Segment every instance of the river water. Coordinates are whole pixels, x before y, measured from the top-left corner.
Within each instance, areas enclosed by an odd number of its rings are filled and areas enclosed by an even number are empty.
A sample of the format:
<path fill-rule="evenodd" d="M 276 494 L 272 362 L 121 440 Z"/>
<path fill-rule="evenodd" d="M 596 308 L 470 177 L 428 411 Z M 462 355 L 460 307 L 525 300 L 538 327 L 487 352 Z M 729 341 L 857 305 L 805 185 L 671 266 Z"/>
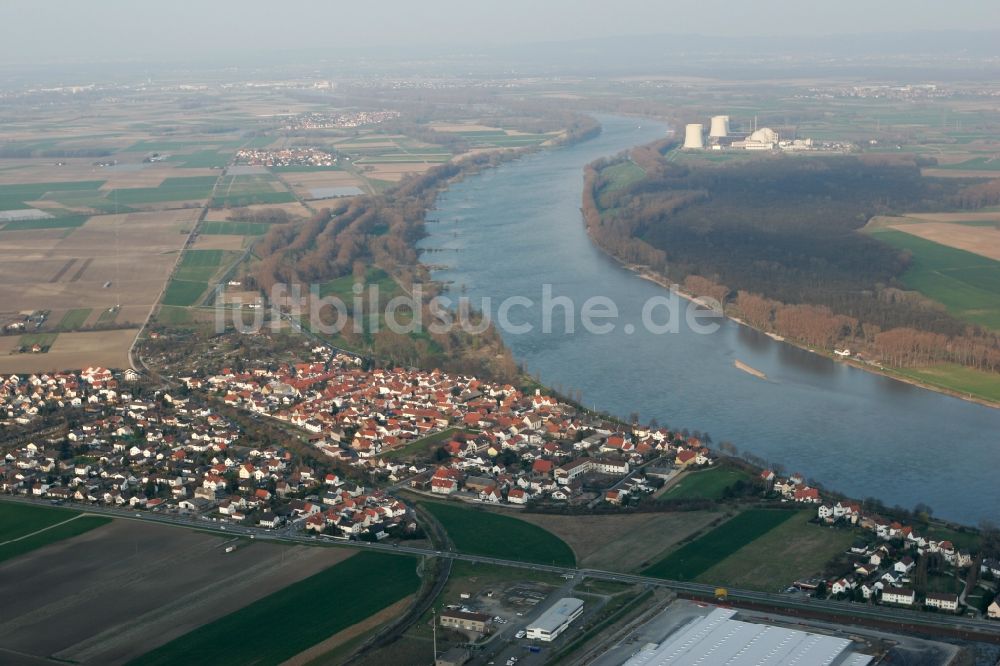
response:
<path fill-rule="evenodd" d="M 598 137 L 573 146 L 537 153 L 465 179 L 440 195 L 421 244 L 435 279 L 450 283 L 452 299 L 463 293 L 476 305 L 491 297 L 490 312 L 506 297 L 527 296 L 536 305 L 511 309 L 510 320 L 534 325 L 531 333 L 503 333 L 516 358 L 548 385 L 573 393 L 581 391 L 584 404 L 625 417 L 637 411 L 644 422 L 655 417 L 661 425 L 708 432 L 716 443 L 725 440 L 854 498 L 876 497 L 891 505 L 930 504 L 936 515 L 974 525 L 981 519 L 1000 521 L 1000 410 L 969 403 L 831 361 L 726 320 L 711 334 L 696 333 L 684 322 L 677 333 L 653 333 L 640 324 L 643 304 L 668 292 L 627 270 L 595 248 L 586 233 L 580 211 L 584 164 L 663 136 L 665 125 L 620 117 L 601 117 L 603 132 Z M 563 332 L 562 310 L 557 309 L 555 332 L 541 332 L 543 284 L 550 284 L 553 296 L 567 296 L 579 307 L 591 296 L 606 296 L 616 304 L 619 316 L 610 334 L 585 332 L 577 315 L 575 335 Z M 763 380 L 733 366 L 736 359 L 767 375 Z"/>

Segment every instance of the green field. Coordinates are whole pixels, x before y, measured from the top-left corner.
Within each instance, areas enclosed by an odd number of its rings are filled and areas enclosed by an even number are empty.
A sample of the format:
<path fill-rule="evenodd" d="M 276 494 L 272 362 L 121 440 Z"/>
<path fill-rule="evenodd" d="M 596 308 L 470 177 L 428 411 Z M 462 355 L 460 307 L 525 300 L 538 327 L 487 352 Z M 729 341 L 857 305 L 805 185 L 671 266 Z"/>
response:
<path fill-rule="evenodd" d="M 62 331 L 67 331 L 76 330 L 82 327 L 92 312 L 92 308 L 79 308 L 70 310 L 63 316 L 58 325 L 58 329 Z"/>
<path fill-rule="evenodd" d="M 173 277 L 178 281 L 207 282 L 217 273 L 224 259 L 224 250 L 185 250 Z"/>
<path fill-rule="evenodd" d="M 996 171 L 1000 171 L 1000 159 L 981 157 L 977 157 L 959 163 L 943 165 L 939 165 L 937 168 L 957 170 L 973 170 Z"/>
<path fill-rule="evenodd" d="M 231 194 L 226 196 L 214 197 L 211 203 L 212 207 L 240 207 L 258 204 L 271 204 L 290 203 L 296 200 L 293 194 L 287 191 L 263 191 L 259 192 L 242 194 Z"/>
<path fill-rule="evenodd" d="M 42 219 L 10 221 L 4 224 L 0 230 L 7 231 L 18 231 L 63 228 L 73 228 L 82 226 L 89 218 L 88 216 L 67 216 Z"/>
<path fill-rule="evenodd" d="M 336 633 L 366 619 L 417 590 L 420 584 L 414 558 L 374 552 L 361 552 L 317 574 L 287 587 L 248 606 L 192 631 L 130 662 L 142 665 L 211 663 L 220 666 L 228 664 L 279 664 Z"/>
<path fill-rule="evenodd" d="M 389 451 L 386 455 L 387 458 L 395 458 L 429 454 L 433 449 L 437 448 L 459 432 L 464 432 L 461 428 L 452 427 L 436 433 L 419 438 L 400 448 Z"/>
<path fill-rule="evenodd" d="M 228 165 L 233 153 L 212 150 L 204 150 L 186 154 L 182 154 L 171 156 L 170 162 L 178 162 L 181 168 L 222 168 Z"/>
<path fill-rule="evenodd" d="M 710 584 L 773 592 L 785 588 L 797 579 L 808 578 L 822 574 L 825 566 L 831 559 L 847 550 L 855 538 L 852 530 L 834 529 L 807 522 L 816 515 L 812 509 L 794 513 L 794 518 L 787 520 L 716 564 L 697 577 L 697 581 Z"/>
<path fill-rule="evenodd" d="M 912 254 L 913 261 L 901 278 L 907 288 L 915 290 L 944 305 L 951 314 L 959 319 L 994 329 L 1000 329 L 1000 262 L 968 252 L 944 246 L 897 230 L 873 230 L 872 235 L 879 240 Z"/>
<path fill-rule="evenodd" d="M 24 184 L 14 184 L 0 185 L 0 210 L 17 210 L 30 208 L 25 202 L 39 200 L 45 197 L 46 193 L 72 191 L 97 191 L 106 181 L 99 181 L 85 181 L 55 182 Z"/>
<path fill-rule="evenodd" d="M 271 174 L 225 176 L 220 182 L 211 203 L 212 207 L 240 207 L 255 204 L 270 204 L 294 202 L 295 198 L 293 194 L 287 191 L 281 183 Z"/>
<path fill-rule="evenodd" d="M 751 509 L 740 514 L 700 537 L 671 552 L 667 556 L 641 572 L 645 575 L 675 580 L 693 580 L 730 556 L 797 514 L 792 511 L 760 509 Z"/>
<path fill-rule="evenodd" d="M 64 521 L 79 515 L 79 511 L 61 508 L 20 504 L 0 501 L 0 543 L 22 536 Z"/>
<path fill-rule="evenodd" d="M 910 368 L 894 369 L 893 373 L 916 380 L 922 383 L 963 394 L 996 402 L 1000 402 L 1000 374 L 987 372 L 955 364 L 941 364 L 919 368 Z"/>
<path fill-rule="evenodd" d="M 188 281 L 184 280 L 172 279 L 168 285 L 161 302 L 164 305 L 187 307 L 196 304 L 208 288 L 208 282 Z"/>
<path fill-rule="evenodd" d="M 183 151 L 201 147 L 202 143 L 198 141 L 160 140 L 143 140 L 135 143 L 124 149 L 129 152 L 162 152 Z"/>
<path fill-rule="evenodd" d="M 932 524 L 924 526 L 915 526 L 915 528 L 920 534 L 926 538 L 940 541 L 943 540 L 949 540 L 958 548 L 964 550 L 978 551 L 981 543 L 981 538 L 978 532 L 968 531 L 960 531 L 943 526 L 939 524 Z"/>
<path fill-rule="evenodd" d="M 100 324 L 109 324 L 115 321 L 120 312 L 120 308 L 114 307 L 116 308 L 107 308 L 102 311 L 98 318 L 97 323 Z"/>
<path fill-rule="evenodd" d="M 213 222 L 204 222 L 200 229 L 200 233 L 204 235 L 232 235 L 255 236 L 263 235 L 270 229 L 270 225 L 263 223 L 232 221 L 217 221 Z"/>
<path fill-rule="evenodd" d="M 381 303 L 403 293 L 396 281 L 387 273 L 381 269 L 375 268 L 367 268 L 363 284 L 365 288 L 363 292 L 366 308 L 369 290 L 377 286 Z M 354 290 L 356 279 L 352 276 L 343 276 L 320 285 L 319 291 L 320 297 L 336 296 L 350 308 L 355 297 Z"/>
<path fill-rule="evenodd" d="M 516 518 L 454 504 L 423 502 L 423 506 L 439 520 L 460 552 L 510 559 L 571 567 L 575 565 L 575 557 L 570 547 L 560 539 L 546 530 Z"/>
<path fill-rule="evenodd" d="M 0 502 L 0 561 L 15 557 L 52 543 L 78 535 L 109 522 L 109 518 L 94 516 L 81 516 L 79 511 L 53 507 L 25 505 L 6 502 Z M 34 535 L 39 530 L 46 530 Z"/>
<path fill-rule="evenodd" d="M 58 336 L 58 333 L 30 333 L 19 336 L 18 342 L 18 346 L 23 347 L 29 347 L 36 344 L 47 350 L 54 343 Z"/>
<path fill-rule="evenodd" d="M 708 470 L 690 472 L 680 479 L 663 494 L 659 499 L 721 499 L 726 488 L 741 480 L 750 481 L 750 475 L 742 470 L 730 467 L 716 467 Z"/>
<path fill-rule="evenodd" d="M 601 174 L 607 181 L 605 187 L 605 191 L 613 191 L 627 187 L 643 179 L 646 175 L 646 171 L 629 159 L 612 165 L 602 170 Z"/>
<path fill-rule="evenodd" d="M 132 209 L 113 199 L 105 198 L 107 193 L 101 189 L 88 190 L 56 191 L 45 194 L 43 201 L 53 201 L 74 209 L 86 208 L 95 210 L 104 213 L 123 213 L 132 212 Z M 65 212 L 56 209 L 49 211 L 55 214 L 59 214 Z"/>
<path fill-rule="evenodd" d="M 191 323 L 192 319 L 190 311 L 185 307 L 172 306 L 162 305 L 157 312 L 155 320 L 159 323 L 171 325 L 183 325 Z"/>
<path fill-rule="evenodd" d="M 61 525 L 56 526 L 34 535 L 9 543 L 0 546 L 0 561 L 20 556 L 29 552 L 56 542 L 74 537 L 111 522 L 111 518 L 100 516 L 81 516 Z"/>
<path fill-rule="evenodd" d="M 213 176 L 198 176 L 194 177 L 179 177 L 167 178 L 157 187 L 115 189 L 105 197 L 110 201 L 117 201 L 124 204 L 144 204 L 160 202 L 195 200 L 203 200 L 209 197 L 217 178 Z"/>

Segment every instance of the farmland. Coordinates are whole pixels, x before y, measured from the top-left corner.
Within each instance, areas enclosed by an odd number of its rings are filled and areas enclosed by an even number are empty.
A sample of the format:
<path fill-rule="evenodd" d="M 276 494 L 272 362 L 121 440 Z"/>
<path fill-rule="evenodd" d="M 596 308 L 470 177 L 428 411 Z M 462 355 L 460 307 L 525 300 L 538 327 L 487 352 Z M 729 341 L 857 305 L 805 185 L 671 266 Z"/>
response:
<path fill-rule="evenodd" d="M 195 305 L 208 288 L 208 283 L 205 281 L 195 281 L 176 279 L 171 280 L 168 284 L 161 301 L 163 305 L 185 307 Z"/>
<path fill-rule="evenodd" d="M 278 664 L 340 631 L 358 623 L 417 590 L 419 583 L 413 558 L 364 551 L 340 563 L 202 627 L 194 630 L 131 662 L 144 665 L 190 663 L 209 661 L 220 664 Z M 350 600 L 350 603 L 331 603 L 331 599 Z M 259 630 L 266 625 L 269 631 Z"/>
<path fill-rule="evenodd" d="M 63 316 L 58 325 L 59 330 L 70 331 L 82 328 L 92 312 L 92 308 L 76 308 L 70 310 Z"/>
<path fill-rule="evenodd" d="M 91 331 L 60 333 L 52 339 L 51 345 L 45 354 L 0 354 L 0 373 L 46 372 L 60 370 L 75 369 L 98 365 L 111 368 L 122 368 L 130 366 L 127 351 L 138 332 L 138 328 L 125 328 L 106 331 Z"/>
<path fill-rule="evenodd" d="M 279 181 L 270 174 L 254 174 L 250 175 L 227 175 L 220 182 L 210 204 L 215 207 L 237 207 L 255 204 L 269 204 L 286 203 L 295 201 L 295 197 L 283 187 Z"/>
<path fill-rule="evenodd" d="M 28 202 L 38 201 L 43 198 L 46 194 L 54 192 L 79 191 L 96 191 L 105 183 L 102 181 L 45 182 L 41 183 L 13 184 L 0 185 L 0 210 L 17 210 L 31 208 Z"/>
<path fill-rule="evenodd" d="M 269 225 L 262 223 L 231 221 L 211 221 L 203 223 L 200 229 L 200 233 L 204 235 L 230 235 L 257 236 L 265 234 L 269 230 Z"/>
<path fill-rule="evenodd" d="M 22 537 L 38 530 L 47 528 L 80 515 L 78 511 L 67 509 L 17 504 L 6 502 L 0 502 L 0 543 Z"/>
<path fill-rule="evenodd" d="M 119 304 L 114 320 L 117 325 L 137 324 L 143 320 L 155 302 L 185 240 L 184 229 L 191 229 L 198 214 L 195 210 L 172 211 L 93 216 L 80 226 L 63 229 L 40 229 L 0 232 L 0 304 L 4 312 L 50 310 L 54 314 L 39 332 L 85 328 L 90 318 L 83 315 L 86 309 L 104 312 Z M 47 360 L 41 369 L 52 369 Z"/>
<path fill-rule="evenodd" d="M 703 572 L 695 579 L 701 582 L 765 591 L 776 591 L 787 586 L 795 580 L 821 575 L 827 562 L 850 547 L 855 535 L 849 530 L 827 528 L 807 522 L 816 515 L 814 511 L 806 510 L 796 514 Z"/>
<path fill-rule="evenodd" d="M 16 220 L 4 223 L 0 230 L 9 232 L 16 231 L 25 231 L 47 229 L 68 229 L 81 226 L 89 219 L 85 216 L 73 215 L 68 216 L 21 220 Z"/>
<path fill-rule="evenodd" d="M 217 180 L 215 176 L 166 177 L 157 187 L 129 188 L 112 190 L 106 197 L 110 199 L 128 205 L 137 205 L 164 202 L 169 202 L 208 199 Z"/>
<path fill-rule="evenodd" d="M 715 511 L 686 511 L 666 513 L 638 513 L 626 515 L 562 515 L 527 513 L 519 513 L 518 518 L 543 528 L 565 541 L 573 549 L 579 565 L 607 570 L 634 572 L 648 566 L 680 542 L 724 518 L 724 513 Z"/>
<path fill-rule="evenodd" d="M 899 249 L 912 253 L 913 261 L 901 278 L 905 285 L 942 304 L 957 318 L 989 328 L 1000 329 L 1000 303 L 995 296 L 1000 290 L 1000 262 L 977 254 L 945 246 L 896 229 L 872 230 L 874 237 Z"/>
<path fill-rule="evenodd" d="M 174 278 L 179 280 L 208 281 L 217 273 L 224 257 L 223 250 L 185 250 L 175 271 Z"/>
<path fill-rule="evenodd" d="M 903 368 L 894 370 L 893 374 L 964 395 L 977 397 L 996 402 L 1000 402 L 1000 382 L 995 373 L 986 372 L 950 363 L 943 363 L 936 365 L 913 368 Z"/>
<path fill-rule="evenodd" d="M 0 543 L 0 562 L 21 556 L 48 545 L 80 535 L 109 523 L 112 519 L 100 516 L 76 515 L 52 526 L 38 529 L 43 530 L 24 536 L 16 537 Z"/>
<path fill-rule="evenodd" d="M 115 520 L 79 535 L 40 547 L 27 554 L 0 562 L 0 597 L 19 600 L 19 604 L 4 604 L 0 611 L 0 648 L 36 657 L 87 663 L 123 663 L 196 628 L 225 616 L 350 556 L 349 550 L 293 547 L 233 540 L 211 534 L 127 520 Z M 236 543 L 236 552 L 225 553 L 225 545 Z M 69 528 L 90 517 L 66 523 Z"/>
<path fill-rule="evenodd" d="M 459 551 L 473 554 L 490 555 L 495 557 L 565 566 L 574 566 L 576 562 L 572 549 L 562 540 L 541 528 L 516 518 L 457 505 L 434 502 L 426 502 L 420 504 L 440 521 Z"/>
<path fill-rule="evenodd" d="M 677 580 L 693 580 L 746 545 L 761 537 L 797 514 L 791 511 L 759 509 L 751 509 L 742 513 L 702 536 L 682 546 L 643 571 L 645 575 Z"/>

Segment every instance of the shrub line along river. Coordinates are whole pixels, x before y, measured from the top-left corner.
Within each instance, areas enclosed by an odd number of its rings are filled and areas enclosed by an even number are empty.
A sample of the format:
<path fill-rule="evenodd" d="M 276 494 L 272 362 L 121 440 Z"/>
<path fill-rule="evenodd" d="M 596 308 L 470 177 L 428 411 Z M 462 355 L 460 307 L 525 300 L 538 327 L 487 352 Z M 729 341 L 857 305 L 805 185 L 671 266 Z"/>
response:
<path fill-rule="evenodd" d="M 641 325 L 643 304 L 668 292 L 607 257 L 590 242 L 580 214 L 584 166 L 591 161 L 664 136 L 664 124 L 615 116 L 600 116 L 604 131 L 597 137 L 572 146 L 539 152 L 469 177 L 440 194 L 420 247 L 437 250 L 425 258 L 434 264 L 433 279 L 451 284 L 453 299 L 461 292 L 477 305 L 490 296 L 492 314 L 506 297 L 526 296 L 536 305 L 511 309 L 510 320 L 534 325 L 530 334 L 502 333 L 514 356 L 545 383 L 567 392 L 581 390 L 584 403 L 623 417 L 637 411 L 644 422 L 655 417 L 660 424 L 708 432 L 716 443 L 724 440 L 857 499 L 871 496 L 910 508 L 920 501 L 930 505 L 937 516 L 974 525 L 982 519 L 1000 521 L 1000 411 L 857 369 L 770 338 L 750 328 L 723 319 L 717 332 L 699 335 L 683 320 L 677 333 L 655 334 Z M 605 296 L 615 303 L 619 316 L 611 333 L 602 335 L 583 331 L 577 315 L 575 333 L 564 332 L 560 313 L 553 333 L 541 332 L 542 288 L 551 284 L 553 297 L 566 296 L 579 308 L 591 296 Z M 736 361 L 758 370 L 765 378 L 739 370 Z"/>

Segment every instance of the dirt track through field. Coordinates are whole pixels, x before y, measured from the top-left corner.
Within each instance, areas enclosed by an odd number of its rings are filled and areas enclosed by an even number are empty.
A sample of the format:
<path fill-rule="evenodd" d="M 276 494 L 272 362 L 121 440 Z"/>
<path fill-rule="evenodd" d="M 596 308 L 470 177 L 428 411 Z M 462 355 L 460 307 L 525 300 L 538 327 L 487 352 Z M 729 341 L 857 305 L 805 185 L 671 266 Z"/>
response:
<path fill-rule="evenodd" d="M 70 282 L 76 282 L 80 280 L 84 273 L 93 261 L 94 260 L 92 257 L 85 260 L 80 268 L 70 280 Z"/>
<path fill-rule="evenodd" d="M 67 261 L 62 267 L 49 281 L 51 283 L 55 283 L 59 281 L 70 269 L 76 262 L 78 260 L 76 258 L 72 258 Z"/>

